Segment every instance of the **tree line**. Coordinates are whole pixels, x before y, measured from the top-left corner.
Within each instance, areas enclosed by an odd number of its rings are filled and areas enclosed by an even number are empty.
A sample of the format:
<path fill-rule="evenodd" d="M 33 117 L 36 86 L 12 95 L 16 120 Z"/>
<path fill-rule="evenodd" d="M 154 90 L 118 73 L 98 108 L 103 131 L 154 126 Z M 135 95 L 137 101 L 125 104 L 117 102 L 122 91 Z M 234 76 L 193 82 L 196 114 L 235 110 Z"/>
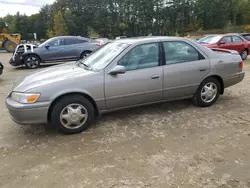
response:
<path fill-rule="evenodd" d="M 23 39 L 28 39 L 33 37 L 30 33 L 37 33 L 38 39 L 62 35 L 75 35 L 95 37 L 105 37 L 112 38 L 123 35 L 130 36 L 144 36 L 151 33 L 154 35 L 183 35 L 189 32 L 193 32 L 212 29 L 218 29 L 233 26 L 250 24 L 250 0 L 58 0 L 51 5 L 46 5 L 40 9 L 40 13 L 29 16 L 19 14 L 13 15 L 8 15 L 0 19 L 0 28 L 2 32 L 15 33 L 21 33 Z"/>

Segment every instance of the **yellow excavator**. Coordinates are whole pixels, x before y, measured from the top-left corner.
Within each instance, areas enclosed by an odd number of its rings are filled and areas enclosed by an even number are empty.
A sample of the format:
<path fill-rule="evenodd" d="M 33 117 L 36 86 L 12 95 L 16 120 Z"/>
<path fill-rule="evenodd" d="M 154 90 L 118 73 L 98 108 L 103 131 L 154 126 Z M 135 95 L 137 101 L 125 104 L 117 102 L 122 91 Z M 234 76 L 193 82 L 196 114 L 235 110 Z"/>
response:
<path fill-rule="evenodd" d="M 10 53 L 13 53 L 15 50 L 18 44 L 19 45 L 21 41 L 21 35 L 19 34 L 13 34 L 1 33 L 0 31 L 0 50 L 1 48 L 3 49 Z"/>

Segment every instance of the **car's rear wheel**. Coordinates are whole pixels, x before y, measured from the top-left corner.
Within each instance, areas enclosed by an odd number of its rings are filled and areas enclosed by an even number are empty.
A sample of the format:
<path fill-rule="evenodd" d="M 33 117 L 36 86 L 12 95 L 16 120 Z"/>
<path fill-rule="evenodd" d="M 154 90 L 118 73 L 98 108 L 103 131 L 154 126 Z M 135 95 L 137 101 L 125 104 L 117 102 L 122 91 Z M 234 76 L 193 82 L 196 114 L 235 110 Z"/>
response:
<path fill-rule="evenodd" d="M 89 102 L 89 100 L 79 95 L 70 95 L 62 98 L 58 101 L 56 103 L 53 107 L 51 114 L 51 121 L 53 126 L 60 132 L 67 134 L 72 134 L 79 133 L 87 129 L 94 119 L 94 109 L 93 105 Z"/>
<path fill-rule="evenodd" d="M 38 68 L 40 65 L 41 60 L 40 59 L 38 56 L 32 54 L 27 56 L 24 58 L 24 63 L 27 68 L 32 69 Z"/>
<path fill-rule="evenodd" d="M 246 60 L 248 56 L 248 52 L 249 51 L 245 50 L 241 53 L 242 60 Z"/>
<path fill-rule="evenodd" d="M 82 53 L 80 57 L 80 59 L 83 59 L 89 56 L 91 53 L 90 51 L 86 51 Z"/>
<path fill-rule="evenodd" d="M 197 90 L 195 94 L 194 95 L 193 100 L 196 105 L 202 107 L 208 107 L 214 104 L 217 100 L 220 94 L 221 89 L 221 85 L 217 78 L 213 78 L 215 77 L 212 77 L 205 79 L 200 85 Z"/>

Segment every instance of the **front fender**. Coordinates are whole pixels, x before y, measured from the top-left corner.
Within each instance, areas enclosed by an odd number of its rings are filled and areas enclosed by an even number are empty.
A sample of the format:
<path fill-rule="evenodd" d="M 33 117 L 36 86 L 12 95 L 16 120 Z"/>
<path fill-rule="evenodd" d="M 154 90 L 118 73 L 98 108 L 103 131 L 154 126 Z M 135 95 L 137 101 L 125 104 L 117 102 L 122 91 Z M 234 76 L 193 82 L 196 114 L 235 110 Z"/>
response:
<path fill-rule="evenodd" d="M 30 51 L 28 51 L 22 54 L 23 60 L 26 56 L 31 55 L 35 55 L 39 57 L 41 59 L 40 55 L 38 53 Z"/>
<path fill-rule="evenodd" d="M 51 103 L 58 98 L 65 95 L 77 93 L 90 96 L 92 98 L 91 94 L 87 91 L 83 89 L 79 88 L 74 88 L 76 89 L 70 89 L 62 90 L 52 95 L 50 99 L 50 103 Z"/>

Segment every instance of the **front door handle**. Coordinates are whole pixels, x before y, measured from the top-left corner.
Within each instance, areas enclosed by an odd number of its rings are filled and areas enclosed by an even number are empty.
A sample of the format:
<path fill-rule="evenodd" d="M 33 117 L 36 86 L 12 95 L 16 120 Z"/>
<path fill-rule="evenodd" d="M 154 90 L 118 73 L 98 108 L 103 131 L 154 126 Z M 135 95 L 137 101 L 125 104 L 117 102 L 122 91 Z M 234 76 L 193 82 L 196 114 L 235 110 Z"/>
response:
<path fill-rule="evenodd" d="M 154 75 L 150 78 L 155 79 L 157 79 L 161 76 L 157 75 Z"/>

